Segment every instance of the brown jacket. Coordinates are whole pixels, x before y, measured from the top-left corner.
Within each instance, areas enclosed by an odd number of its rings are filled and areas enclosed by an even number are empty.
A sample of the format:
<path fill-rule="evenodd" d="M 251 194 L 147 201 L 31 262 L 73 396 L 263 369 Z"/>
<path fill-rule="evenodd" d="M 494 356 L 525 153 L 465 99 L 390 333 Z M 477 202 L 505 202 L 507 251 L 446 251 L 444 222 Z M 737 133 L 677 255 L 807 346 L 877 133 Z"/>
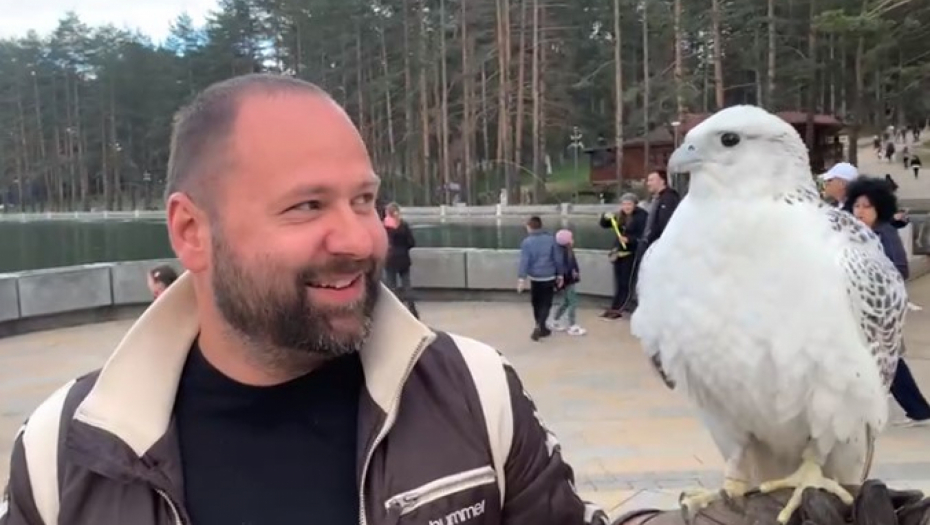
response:
<path fill-rule="evenodd" d="M 540 421 L 516 374 L 492 348 L 464 337 L 434 332 L 414 318 L 386 289 L 376 310 L 372 338 L 361 354 L 367 384 L 360 397 L 358 466 L 361 524 L 394 525 L 557 525 L 607 522 L 603 513 L 584 503 L 574 491 L 572 469 L 562 460 L 557 442 Z M 162 525 L 191 524 L 185 506 L 180 453 L 172 417 L 176 388 L 188 352 L 199 329 L 193 287 L 186 274 L 152 305 L 130 329 L 102 370 L 63 387 L 56 405 L 54 394 L 44 406 L 60 406 L 57 469 L 58 523 L 69 525 Z M 466 351 L 495 355 L 505 369 L 512 412 L 512 438 L 505 464 L 505 492 L 502 504 L 489 443 L 490 439 L 476 388 L 462 353 Z M 28 423 L 15 440 L 4 512 L 0 509 L 0 525 L 37 525 L 43 523 L 35 501 L 49 500 L 35 497 L 29 473 L 54 467 L 54 459 L 37 454 L 31 440 L 54 435 L 54 429 L 30 436 Z M 54 493 L 47 483 L 36 489 Z"/>

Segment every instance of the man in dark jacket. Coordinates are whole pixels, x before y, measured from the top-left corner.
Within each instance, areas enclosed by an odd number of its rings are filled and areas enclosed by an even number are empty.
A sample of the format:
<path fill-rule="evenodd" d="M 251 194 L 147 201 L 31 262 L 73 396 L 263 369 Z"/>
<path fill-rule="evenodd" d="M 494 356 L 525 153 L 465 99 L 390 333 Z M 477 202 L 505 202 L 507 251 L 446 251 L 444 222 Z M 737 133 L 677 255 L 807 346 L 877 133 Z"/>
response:
<path fill-rule="evenodd" d="M 646 245 L 650 245 L 659 239 L 680 202 L 680 197 L 676 190 L 668 186 L 668 173 L 664 170 L 655 170 L 647 175 L 647 187 L 653 197 L 645 233 Z"/>
<path fill-rule="evenodd" d="M 544 427 L 516 374 L 493 348 L 465 337 L 434 331 L 414 318 L 379 281 L 388 241 L 374 206 L 379 184 L 361 136 L 344 111 L 320 88 L 286 76 L 246 75 L 208 87 L 175 121 L 168 171 L 167 227 L 173 249 L 186 271 L 132 326 L 102 370 L 63 385 L 32 414 L 13 444 L 9 483 L 0 507 L 0 525 L 197 525 L 247 523 L 292 523 L 398 525 L 453 522 L 471 525 L 583 525 L 594 515 L 574 491 L 572 469 L 562 460 L 557 441 Z"/>

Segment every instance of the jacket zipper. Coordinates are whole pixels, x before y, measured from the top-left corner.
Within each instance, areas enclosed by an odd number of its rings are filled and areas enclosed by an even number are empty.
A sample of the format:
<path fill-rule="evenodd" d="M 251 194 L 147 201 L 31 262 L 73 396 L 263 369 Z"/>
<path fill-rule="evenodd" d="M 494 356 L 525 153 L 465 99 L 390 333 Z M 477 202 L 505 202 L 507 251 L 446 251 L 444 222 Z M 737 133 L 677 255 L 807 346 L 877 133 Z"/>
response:
<path fill-rule="evenodd" d="M 160 489 L 156 489 L 156 491 L 168 505 L 174 518 L 174 525 L 184 525 L 180 512 L 178 507 L 165 491 Z"/>
<path fill-rule="evenodd" d="M 390 512 L 394 512 L 401 516 L 410 513 L 424 505 L 445 497 L 477 487 L 490 484 L 496 482 L 496 475 L 494 469 L 488 466 L 475 469 L 455 474 L 433 481 L 415 489 L 393 496 L 385 502 L 385 508 Z"/>
<path fill-rule="evenodd" d="M 421 339 L 401 378 L 400 385 L 396 390 L 388 411 L 386 421 L 377 435 L 366 455 L 361 474 L 359 494 L 359 525 L 367 525 L 366 509 L 365 502 L 365 490 L 368 467 L 375 451 L 392 426 L 395 418 L 403 387 L 412 371 L 419 357 L 425 348 L 431 341 L 431 337 L 427 336 Z M 180 523 L 177 525 L 184 525 Z"/>

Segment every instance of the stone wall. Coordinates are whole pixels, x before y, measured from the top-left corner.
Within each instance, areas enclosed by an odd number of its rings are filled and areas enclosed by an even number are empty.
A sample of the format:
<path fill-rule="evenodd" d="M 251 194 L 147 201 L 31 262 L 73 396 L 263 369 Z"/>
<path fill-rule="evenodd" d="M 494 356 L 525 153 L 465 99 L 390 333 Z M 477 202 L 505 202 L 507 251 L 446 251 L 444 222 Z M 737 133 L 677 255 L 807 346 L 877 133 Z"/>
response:
<path fill-rule="evenodd" d="M 0 336 L 35 330 L 90 322 L 135 314 L 151 300 L 145 277 L 148 270 L 161 264 L 171 264 L 180 269 L 175 260 L 149 260 L 141 261 L 106 263 L 31 271 L 0 275 Z M 472 292 L 466 297 L 480 297 L 482 292 L 492 292 L 488 297 L 499 297 L 501 292 L 512 292 L 515 288 L 519 252 L 515 250 L 499 250 L 444 248 L 419 248 L 412 251 L 413 264 L 412 279 L 414 287 L 425 292 L 448 290 Z M 582 276 L 578 291 L 584 295 L 606 298 L 613 294 L 612 270 L 604 252 L 593 250 L 577 250 Z M 928 257 L 911 258 L 912 279 L 930 272 Z"/>

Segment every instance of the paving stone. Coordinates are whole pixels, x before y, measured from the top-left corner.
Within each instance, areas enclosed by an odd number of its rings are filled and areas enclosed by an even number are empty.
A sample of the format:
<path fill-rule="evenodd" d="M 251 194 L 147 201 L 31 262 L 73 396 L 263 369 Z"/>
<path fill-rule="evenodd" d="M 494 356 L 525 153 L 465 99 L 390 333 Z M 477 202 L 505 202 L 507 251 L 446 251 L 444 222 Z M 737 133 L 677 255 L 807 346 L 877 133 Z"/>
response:
<path fill-rule="evenodd" d="M 629 511 L 641 509 L 652 509 L 667 510 L 679 508 L 679 499 L 681 491 L 646 489 L 637 492 L 617 506 L 608 510 L 611 518 L 615 518 Z"/>

